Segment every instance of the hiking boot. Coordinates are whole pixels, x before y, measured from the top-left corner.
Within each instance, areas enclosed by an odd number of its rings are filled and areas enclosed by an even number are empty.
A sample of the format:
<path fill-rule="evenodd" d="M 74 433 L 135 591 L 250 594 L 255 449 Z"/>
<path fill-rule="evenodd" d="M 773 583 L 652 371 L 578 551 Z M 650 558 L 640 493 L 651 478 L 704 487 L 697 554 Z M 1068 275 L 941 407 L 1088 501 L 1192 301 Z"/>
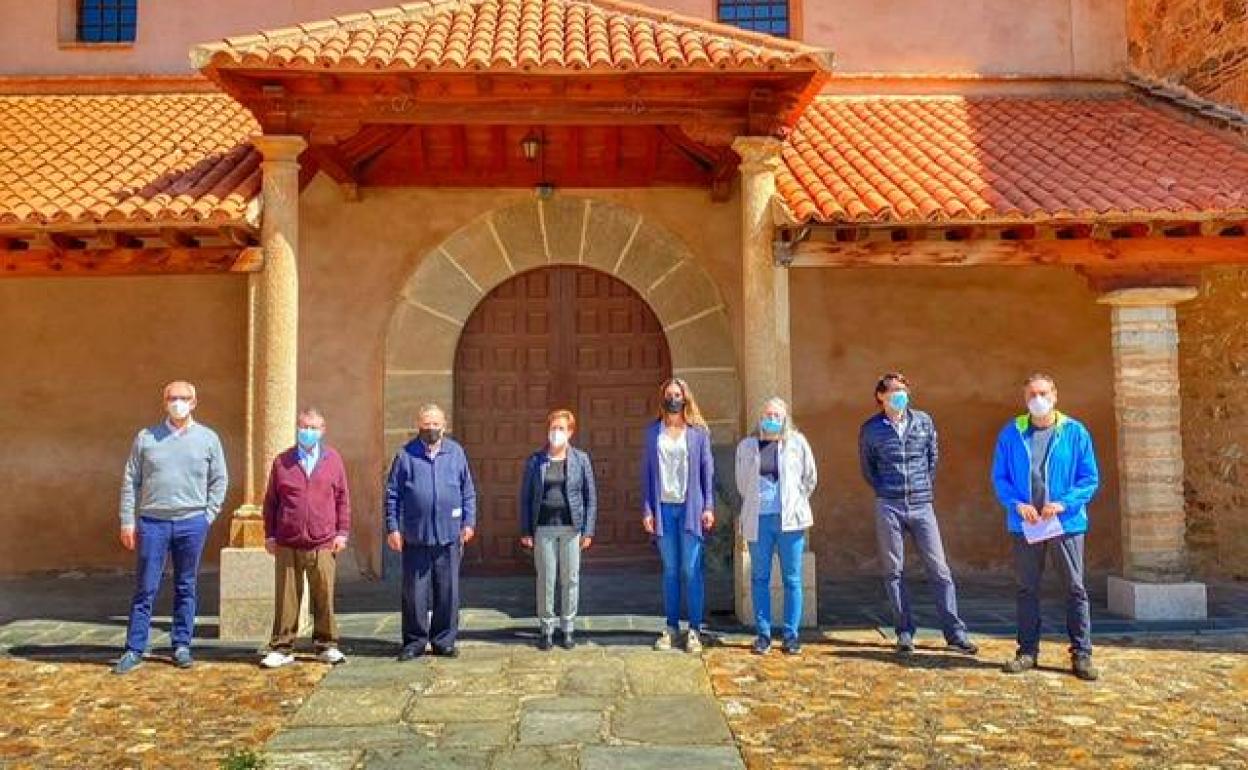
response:
<path fill-rule="evenodd" d="M 772 642 L 768 636 L 756 636 L 751 648 L 751 652 L 756 655 L 766 655 L 770 650 Z"/>
<path fill-rule="evenodd" d="M 1075 676 L 1080 679 L 1086 681 L 1096 681 L 1099 677 L 1099 671 L 1092 663 L 1091 654 L 1077 654 L 1072 656 L 1072 670 Z"/>
<path fill-rule="evenodd" d="M 783 651 L 786 655 L 795 656 L 801 653 L 802 646 L 800 640 L 797 636 L 793 636 L 786 638 L 783 644 Z"/>
<path fill-rule="evenodd" d="M 1037 664 L 1037 658 L 1034 654 L 1018 653 L 1014 658 L 1006 662 L 1002 667 L 1002 671 L 1009 674 L 1018 674 L 1036 668 Z"/>
<path fill-rule="evenodd" d="M 114 674 L 121 675 L 127 674 L 143 664 L 142 654 L 138 652 L 127 650 L 116 663 L 112 670 Z"/>
<path fill-rule="evenodd" d="M 657 651 L 670 651 L 673 647 L 673 639 L 675 635 L 671 628 L 662 630 L 653 645 L 653 649 Z"/>

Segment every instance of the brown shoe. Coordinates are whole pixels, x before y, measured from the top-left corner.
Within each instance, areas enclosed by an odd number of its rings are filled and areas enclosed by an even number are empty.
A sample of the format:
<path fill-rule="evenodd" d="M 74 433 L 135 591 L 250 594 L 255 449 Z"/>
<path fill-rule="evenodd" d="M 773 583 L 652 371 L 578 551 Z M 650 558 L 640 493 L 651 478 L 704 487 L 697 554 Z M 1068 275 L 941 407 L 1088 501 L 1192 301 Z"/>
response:
<path fill-rule="evenodd" d="M 1036 656 L 1024 653 L 1018 653 L 1014 658 L 1006 662 L 1002 667 L 1002 671 L 1009 674 L 1018 674 L 1036 668 L 1037 662 Z"/>

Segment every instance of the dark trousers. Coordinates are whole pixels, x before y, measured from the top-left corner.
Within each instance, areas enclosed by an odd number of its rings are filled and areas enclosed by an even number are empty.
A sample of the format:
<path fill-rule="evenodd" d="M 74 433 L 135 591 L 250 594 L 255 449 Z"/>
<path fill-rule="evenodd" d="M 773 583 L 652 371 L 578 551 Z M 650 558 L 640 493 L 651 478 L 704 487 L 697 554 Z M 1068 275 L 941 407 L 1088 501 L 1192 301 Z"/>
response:
<path fill-rule="evenodd" d="M 210 526 L 206 515 L 200 515 L 185 519 L 172 521 L 140 517 L 136 524 L 137 545 L 136 586 L 129 617 L 126 644 L 127 651 L 145 652 L 148 644 L 153 606 L 159 591 L 166 562 L 172 556 L 174 595 L 171 641 L 173 647 L 190 646 L 193 635 L 197 604 L 197 577 L 201 556 Z"/>
<path fill-rule="evenodd" d="M 956 643 L 966 639 L 967 629 L 958 614 L 956 588 L 945 556 L 938 523 L 931 503 L 913 503 L 877 498 L 875 507 L 877 544 L 886 593 L 892 612 L 896 632 L 914 634 L 916 627 L 903 574 L 905 559 L 905 534 L 910 534 L 921 558 L 929 584 L 935 599 L 944 637 L 948 643 Z"/>
<path fill-rule="evenodd" d="M 1021 654 L 1038 655 L 1041 630 L 1040 593 L 1046 558 L 1051 546 L 1065 583 L 1067 627 L 1071 654 L 1092 654 L 1090 604 L 1084 582 L 1084 534 L 1070 534 L 1030 545 L 1022 535 L 1013 535 L 1013 549 L 1017 583 L 1018 647 Z"/>
<path fill-rule="evenodd" d="M 459 593 L 459 572 L 463 548 L 460 542 L 443 545 L 404 544 L 402 555 L 402 642 L 404 646 L 414 645 L 422 649 L 429 643 L 438 651 L 454 648 L 458 627 Z"/>

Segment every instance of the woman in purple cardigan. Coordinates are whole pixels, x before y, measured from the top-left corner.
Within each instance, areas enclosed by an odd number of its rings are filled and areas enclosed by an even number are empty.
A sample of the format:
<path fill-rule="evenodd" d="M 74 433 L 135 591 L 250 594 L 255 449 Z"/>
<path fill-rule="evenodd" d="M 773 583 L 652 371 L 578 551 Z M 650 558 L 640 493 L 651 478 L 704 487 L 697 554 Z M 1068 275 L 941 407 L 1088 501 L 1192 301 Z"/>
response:
<path fill-rule="evenodd" d="M 656 650 L 670 650 L 679 633 L 682 586 L 687 607 L 688 631 L 685 641 L 686 652 L 697 653 L 702 650 L 698 632 L 702 625 L 704 612 L 703 547 L 704 537 L 714 525 L 713 468 L 710 434 L 687 383 L 678 377 L 664 382 L 661 392 L 662 405 L 658 417 L 646 430 L 642 463 L 643 498 L 645 502 L 643 525 L 646 532 L 657 537 L 663 565 L 663 581 L 666 627 L 653 645 Z"/>

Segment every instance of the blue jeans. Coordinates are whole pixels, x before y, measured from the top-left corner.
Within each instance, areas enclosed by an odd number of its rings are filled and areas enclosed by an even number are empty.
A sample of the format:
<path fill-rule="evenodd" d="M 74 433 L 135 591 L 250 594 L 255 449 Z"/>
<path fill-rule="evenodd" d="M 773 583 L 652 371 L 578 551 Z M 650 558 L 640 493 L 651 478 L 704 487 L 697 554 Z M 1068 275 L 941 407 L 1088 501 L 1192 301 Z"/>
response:
<path fill-rule="evenodd" d="M 197 603 L 197 577 L 202 553 L 210 527 L 207 515 L 200 515 L 185 519 L 172 521 L 141 517 L 136 522 L 137 546 L 136 587 L 131 606 L 125 649 L 141 653 L 147 650 L 153 606 L 158 595 L 167 557 L 172 556 L 174 592 L 173 617 L 171 640 L 173 647 L 190 646 L 193 635 Z"/>
<path fill-rule="evenodd" d="M 782 532 L 781 515 L 759 515 L 758 540 L 748 543 L 751 561 L 751 588 L 757 634 L 761 637 L 771 638 L 771 594 L 770 589 L 773 554 L 778 550 L 784 594 L 783 638 L 787 640 L 797 638 L 802 610 L 802 556 L 805 545 L 805 530 Z"/>
<path fill-rule="evenodd" d="M 956 590 L 945 556 L 937 520 L 931 503 L 911 504 L 896 500 L 876 499 L 877 542 L 887 596 L 891 607 L 896 632 L 914 634 L 917 628 L 911 612 L 909 596 L 903 577 L 904 559 L 904 535 L 910 533 L 923 563 L 928 582 L 934 595 L 943 632 L 947 642 L 956 643 L 966 639 L 966 626 L 958 615 Z"/>
<path fill-rule="evenodd" d="M 1050 544 L 1055 551 L 1066 589 L 1066 606 L 1067 628 L 1071 654 L 1092 654 L 1090 604 L 1084 582 L 1084 534 L 1071 534 L 1030 545 L 1022 535 L 1013 535 L 1013 548 L 1018 590 L 1017 596 L 1018 630 L 1018 653 L 1038 655 L 1042 624 L 1040 605 L 1040 593 L 1046 557 Z"/>
<path fill-rule="evenodd" d="M 680 615 L 682 586 L 688 611 L 687 618 L 691 629 L 700 629 L 703 622 L 704 604 L 703 557 L 703 539 L 687 532 L 684 527 L 685 505 L 662 503 L 661 507 L 663 534 L 658 540 L 663 569 L 663 584 L 666 619 L 668 628 L 679 628 Z"/>

